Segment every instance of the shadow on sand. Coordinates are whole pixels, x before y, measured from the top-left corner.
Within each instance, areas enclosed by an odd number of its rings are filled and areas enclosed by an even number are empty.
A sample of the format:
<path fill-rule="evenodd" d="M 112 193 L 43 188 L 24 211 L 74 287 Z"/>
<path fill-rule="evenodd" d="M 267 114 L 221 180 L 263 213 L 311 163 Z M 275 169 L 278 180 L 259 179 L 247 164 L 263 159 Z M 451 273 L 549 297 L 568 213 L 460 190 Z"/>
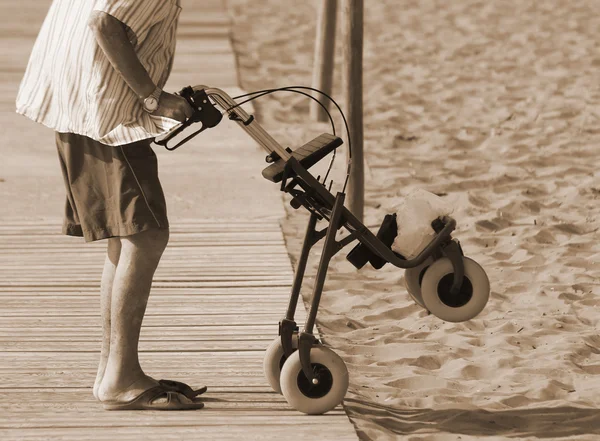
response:
<path fill-rule="evenodd" d="M 479 409 L 454 409 L 436 410 L 428 409 L 406 410 L 374 404 L 348 398 L 344 403 L 346 411 L 352 420 L 362 420 L 371 428 L 375 429 L 375 425 L 381 430 L 390 434 L 409 435 L 416 432 L 420 434 L 431 433 L 442 433 L 473 436 L 501 436 L 518 439 L 553 439 L 578 435 L 593 434 L 600 434 L 600 410 L 584 408 L 568 407 L 519 409 L 502 411 L 494 411 Z M 367 441 L 376 440 L 365 430 L 358 430 L 359 439 Z"/>

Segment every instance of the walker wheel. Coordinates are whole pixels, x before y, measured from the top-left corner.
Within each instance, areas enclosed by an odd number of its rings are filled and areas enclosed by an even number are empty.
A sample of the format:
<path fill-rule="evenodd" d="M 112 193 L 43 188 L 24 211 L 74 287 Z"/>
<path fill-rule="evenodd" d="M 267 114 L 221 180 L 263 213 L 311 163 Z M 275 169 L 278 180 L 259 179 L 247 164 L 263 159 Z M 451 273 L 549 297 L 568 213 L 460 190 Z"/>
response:
<path fill-rule="evenodd" d="M 406 269 L 404 275 L 405 286 L 409 294 L 415 302 L 415 303 L 424 308 L 426 307 L 423 302 L 421 286 L 422 280 L 427 269 L 431 266 L 434 261 L 433 257 L 430 257 L 417 267 Z"/>
<path fill-rule="evenodd" d="M 280 336 L 278 336 L 268 347 L 265 353 L 263 366 L 266 379 L 274 391 L 281 394 L 280 379 L 281 370 L 287 358 L 284 353 Z M 292 346 L 295 351 L 297 348 L 297 333 L 293 333 Z"/>
<path fill-rule="evenodd" d="M 344 362 L 336 353 L 320 345 L 312 347 L 310 353 L 311 363 L 319 383 L 313 385 L 303 373 L 298 350 L 293 353 L 284 364 L 280 379 L 282 392 L 287 401 L 292 407 L 301 412 L 312 415 L 322 414 L 334 408 L 341 403 L 347 391 L 349 383 L 348 371 Z"/>
<path fill-rule="evenodd" d="M 478 315 L 484 308 L 489 298 L 490 290 L 489 280 L 483 268 L 472 259 L 463 256 L 465 272 L 465 277 L 459 293 L 453 296 L 449 293 L 453 280 L 453 268 L 450 260 L 444 257 L 434 262 L 426 271 L 423 277 L 421 288 L 423 303 L 430 312 L 442 320 L 450 322 L 461 322 L 469 320 Z"/>

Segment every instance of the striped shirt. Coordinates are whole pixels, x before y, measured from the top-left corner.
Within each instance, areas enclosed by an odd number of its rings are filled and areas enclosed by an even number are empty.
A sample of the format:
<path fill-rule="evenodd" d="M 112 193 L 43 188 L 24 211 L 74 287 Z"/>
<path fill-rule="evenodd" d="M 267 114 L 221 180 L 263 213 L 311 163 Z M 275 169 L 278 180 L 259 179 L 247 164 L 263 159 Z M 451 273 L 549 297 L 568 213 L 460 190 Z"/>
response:
<path fill-rule="evenodd" d="M 20 87 L 16 102 L 17 112 L 62 133 L 74 133 L 86 136 L 108 145 L 116 146 L 158 136 L 180 123 L 168 118 L 151 115 L 144 111 L 138 97 L 111 64 L 98 44 L 88 22 L 91 11 L 102 11 L 116 18 L 128 27 L 127 34 L 140 61 L 155 84 L 163 89 L 171 70 L 175 49 L 177 24 L 180 12 L 179 0 L 54 0 L 34 45 L 26 71 Z"/>

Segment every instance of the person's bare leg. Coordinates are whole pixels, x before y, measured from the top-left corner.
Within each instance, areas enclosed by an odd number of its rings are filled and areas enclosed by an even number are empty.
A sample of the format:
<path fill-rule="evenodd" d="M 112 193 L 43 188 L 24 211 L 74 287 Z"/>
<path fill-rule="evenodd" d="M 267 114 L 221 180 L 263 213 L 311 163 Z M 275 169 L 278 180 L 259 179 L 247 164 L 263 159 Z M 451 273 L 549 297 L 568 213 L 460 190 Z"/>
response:
<path fill-rule="evenodd" d="M 156 230 L 147 231 L 131 236 L 121 238 L 121 251 L 113 282 L 111 303 L 110 344 L 109 353 L 103 378 L 98 390 L 98 398 L 102 401 L 129 401 L 151 387 L 155 386 L 159 383 L 144 373 L 139 362 L 138 353 L 138 344 L 141 327 L 151 287 L 153 276 L 168 241 L 169 234 L 168 230 Z"/>
<path fill-rule="evenodd" d="M 103 333 L 100 359 L 96 378 L 93 390 L 94 397 L 98 400 L 98 392 L 104 373 L 109 354 L 110 347 L 111 327 L 111 305 L 113 284 L 116 270 L 119 260 L 121 249 L 121 243 L 119 238 L 109 238 L 108 241 L 107 253 L 104 266 L 101 283 L 101 303 L 102 333 Z"/>

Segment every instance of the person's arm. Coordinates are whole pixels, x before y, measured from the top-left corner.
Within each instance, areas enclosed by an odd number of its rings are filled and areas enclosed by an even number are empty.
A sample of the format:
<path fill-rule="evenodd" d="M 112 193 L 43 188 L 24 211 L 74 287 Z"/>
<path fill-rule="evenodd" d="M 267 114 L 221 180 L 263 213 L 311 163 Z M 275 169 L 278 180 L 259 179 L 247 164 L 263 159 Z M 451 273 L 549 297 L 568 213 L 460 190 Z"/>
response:
<path fill-rule="evenodd" d="M 119 73 L 130 88 L 134 91 L 141 101 L 152 94 L 156 87 L 142 64 L 139 60 L 133 46 L 128 38 L 125 25 L 114 17 L 101 11 L 93 11 L 90 16 L 88 24 L 94 33 L 100 47 L 115 70 Z M 185 99 L 179 96 L 163 92 L 160 98 L 160 107 L 153 113 L 156 115 L 169 117 L 183 122 L 192 115 L 193 110 Z"/>

